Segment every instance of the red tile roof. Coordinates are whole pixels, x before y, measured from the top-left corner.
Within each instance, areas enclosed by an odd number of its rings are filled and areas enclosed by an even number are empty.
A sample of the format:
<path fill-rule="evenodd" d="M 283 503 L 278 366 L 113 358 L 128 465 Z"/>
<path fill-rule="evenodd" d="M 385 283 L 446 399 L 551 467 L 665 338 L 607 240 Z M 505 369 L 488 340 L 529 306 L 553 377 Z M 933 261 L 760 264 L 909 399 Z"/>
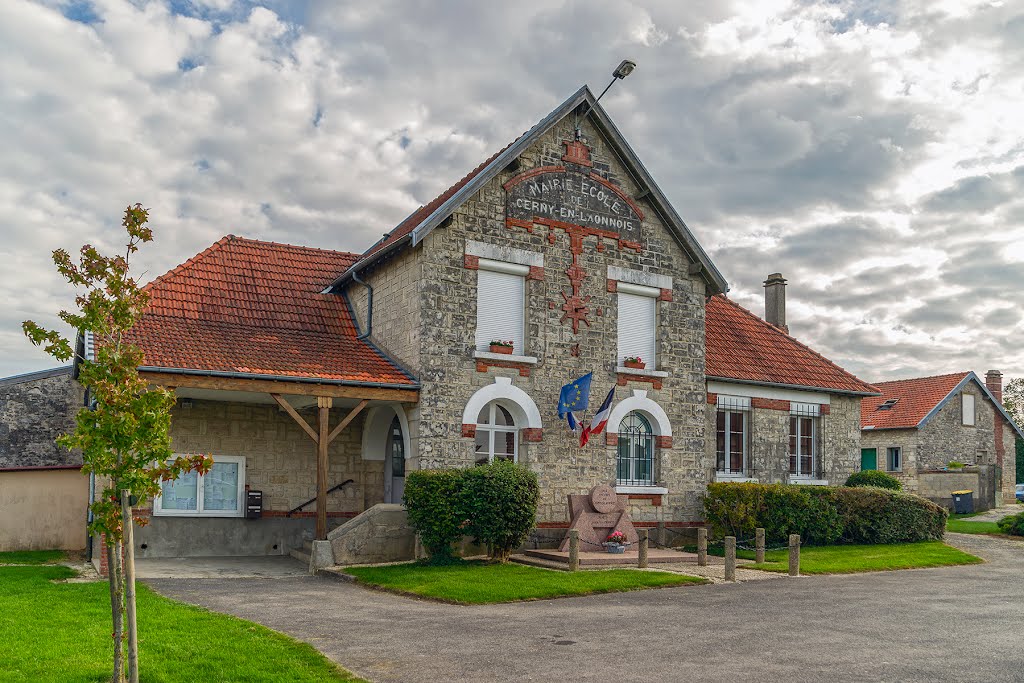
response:
<path fill-rule="evenodd" d="M 873 386 L 859 379 L 800 342 L 724 296 L 716 295 L 709 299 L 706 309 L 706 373 L 708 377 L 771 384 L 787 385 L 858 394 L 872 394 L 877 392 Z"/>
<path fill-rule="evenodd" d="M 188 261 L 145 286 L 152 298 L 146 311 L 133 330 L 130 338 L 144 350 L 146 367 L 186 369 L 413 386 L 416 382 L 367 342 L 357 339 L 357 331 L 344 297 L 320 292 L 359 257 L 355 254 L 251 240 L 228 235 Z"/>
<path fill-rule="evenodd" d="M 942 401 L 971 373 L 969 371 L 937 376 L 875 383 L 883 395 L 864 399 L 861 405 L 861 417 L 862 427 L 872 427 L 876 429 L 916 428 L 923 418 Z M 878 410 L 879 406 L 889 399 L 897 399 L 892 409 Z"/>

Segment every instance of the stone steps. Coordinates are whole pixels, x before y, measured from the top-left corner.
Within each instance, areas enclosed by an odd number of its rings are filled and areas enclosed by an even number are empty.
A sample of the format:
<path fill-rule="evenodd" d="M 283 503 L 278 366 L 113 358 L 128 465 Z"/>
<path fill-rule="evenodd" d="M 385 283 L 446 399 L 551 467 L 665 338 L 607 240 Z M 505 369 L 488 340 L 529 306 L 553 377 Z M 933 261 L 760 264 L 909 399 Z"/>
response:
<path fill-rule="evenodd" d="M 291 549 L 289 553 L 292 557 L 304 563 L 308 566 L 311 560 L 312 550 L 312 540 L 304 540 L 302 549 Z"/>

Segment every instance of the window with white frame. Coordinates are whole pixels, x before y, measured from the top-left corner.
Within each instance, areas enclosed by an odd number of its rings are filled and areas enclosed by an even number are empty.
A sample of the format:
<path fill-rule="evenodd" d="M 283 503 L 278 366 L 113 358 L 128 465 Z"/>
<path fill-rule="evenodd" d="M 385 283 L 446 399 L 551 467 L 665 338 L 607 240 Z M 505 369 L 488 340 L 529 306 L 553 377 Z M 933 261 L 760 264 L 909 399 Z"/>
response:
<path fill-rule="evenodd" d="M 792 477 L 801 478 L 815 478 L 820 470 L 820 456 L 818 444 L 820 413 L 820 407 L 816 404 L 791 403 L 789 447 L 789 472 Z"/>
<path fill-rule="evenodd" d="M 750 413 L 750 399 L 746 397 L 723 396 L 719 395 L 717 403 L 716 428 L 716 472 L 723 474 L 743 475 L 747 472 Z"/>
<path fill-rule="evenodd" d="M 898 472 L 902 471 L 902 451 L 901 447 L 889 447 L 887 450 L 887 470 Z"/>
<path fill-rule="evenodd" d="M 973 426 L 975 425 L 975 396 L 967 393 L 962 393 L 962 425 Z"/>
<path fill-rule="evenodd" d="M 245 495 L 245 456 L 213 456 L 213 466 L 205 475 L 193 471 L 185 473 L 174 480 L 161 482 L 161 494 L 154 499 L 154 515 L 176 516 L 244 517 Z"/>
<path fill-rule="evenodd" d="M 650 370 L 656 369 L 656 328 L 657 320 L 656 305 L 660 290 L 655 288 L 621 282 L 617 284 L 618 298 L 618 354 L 617 361 L 620 365 L 626 357 L 640 358 Z"/>
<path fill-rule="evenodd" d="M 653 431 L 649 421 L 641 412 L 634 411 L 627 414 L 620 423 L 618 428 L 617 471 L 616 484 L 628 486 L 654 486 L 654 444 Z"/>
<path fill-rule="evenodd" d="M 479 262 L 477 289 L 477 314 L 475 342 L 477 351 L 487 351 L 492 340 L 512 341 L 514 355 L 525 355 L 525 279 L 530 270 L 528 266 L 489 260 L 481 258 Z"/>
<path fill-rule="evenodd" d="M 511 411 L 496 401 L 492 401 L 483 407 L 477 419 L 476 429 L 475 458 L 476 464 L 484 464 L 492 462 L 496 459 L 510 460 L 514 462 L 518 461 L 518 444 L 519 428 Z"/>

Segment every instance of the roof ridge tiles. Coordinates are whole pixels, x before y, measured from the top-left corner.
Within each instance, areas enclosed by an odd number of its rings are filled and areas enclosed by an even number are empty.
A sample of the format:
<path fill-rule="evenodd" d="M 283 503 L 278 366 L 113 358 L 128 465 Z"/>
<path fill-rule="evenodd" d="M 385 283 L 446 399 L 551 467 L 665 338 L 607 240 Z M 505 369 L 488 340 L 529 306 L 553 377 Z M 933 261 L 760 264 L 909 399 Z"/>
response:
<path fill-rule="evenodd" d="M 942 379 L 957 377 L 961 380 L 975 371 L 968 371 L 948 373 L 918 377 L 912 377 L 900 379 L 871 382 L 875 386 L 891 385 L 893 384 L 913 382 Z"/>

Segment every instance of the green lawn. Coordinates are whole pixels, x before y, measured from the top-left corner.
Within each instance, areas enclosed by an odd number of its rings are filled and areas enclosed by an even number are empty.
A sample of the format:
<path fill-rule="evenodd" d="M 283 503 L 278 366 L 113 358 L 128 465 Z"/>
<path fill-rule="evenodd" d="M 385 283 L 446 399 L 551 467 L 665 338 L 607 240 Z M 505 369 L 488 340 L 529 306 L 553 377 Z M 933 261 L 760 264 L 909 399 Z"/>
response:
<path fill-rule="evenodd" d="M 53 564 L 59 562 L 65 558 L 65 552 L 58 550 L 43 550 L 39 551 L 22 551 L 0 552 L 0 565 L 15 564 Z"/>
<path fill-rule="evenodd" d="M 947 522 L 946 530 L 950 532 L 972 534 L 1003 534 L 996 522 L 974 521 L 968 521 L 961 519 L 955 519 L 951 517 Z"/>
<path fill-rule="evenodd" d="M 703 578 L 662 572 L 622 569 L 569 572 L 556 571 L 515 564 L 492 564 L 477 561 L 445 566 L 430 566 L 419 564 L 406 564 L 381 567 L 358 567 L 345 570 L 361 583 L 397 592 L 411 594 L 464 604 L 494 603 L 626 591 L 648 588 L 707 583 Z"/>
<path fill-rule="evenodd" d="M 311 647 L 253 623 L 168 600 L 139 583 L 138 596 L 141 682 L 150 683 L 245 681 L 259 682 L 360 681 L 334 665 Z M 109 680 L 112 654 L 109 591 L 106 581 L 83 583 L 51 583 L 55 579 L 74 577 L 74 571 L 61 565 L 30 567 L 0 567 L 0 679 L 6 683 L 23 682 L 91 683 Z"/>
<path fill-rule="evenodd" d="M 801 574 L 831 574 L 933 567 L 980 563 L 982 559 L 946 545 L 938 540 L 917 543 L 886 545 L 864 545 L 806 546 L 801 548 L 800 567 Z M 769 571 L 788 572 L 788 549 L 766 552 L 766 562 L 762 564 L 745 565 L 745 567 Z"/>

